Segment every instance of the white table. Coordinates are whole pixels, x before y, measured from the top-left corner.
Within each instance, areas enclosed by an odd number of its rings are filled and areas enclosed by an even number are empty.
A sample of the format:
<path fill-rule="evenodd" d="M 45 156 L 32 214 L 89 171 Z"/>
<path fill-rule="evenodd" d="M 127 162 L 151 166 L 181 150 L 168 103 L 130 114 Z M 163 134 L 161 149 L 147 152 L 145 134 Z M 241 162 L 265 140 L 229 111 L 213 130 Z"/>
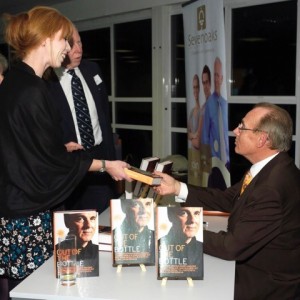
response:
<path fill-rule="evenodd" d="M 189 286 L 185 280 L 168 280 L 166 286 L 161 285 L 162 281 L 156 279 L 156 268 L 151 266 L 144 272 L 138 267 L 123 267 L 121 273 L 116 273 L 116 268 L 112 267 L 111 253 L 105 252 L 100 252 L 100 277 L 80 278 L 75 286 L 69 287 L 65 287 L 60 285 L 54 274 L 54 265 L 53 258 L 50 259 L 14 289 L 9 293 L 13 300 L 26 299 L 67 300 L 83 299 L 88 300 L 103 299 L 137 299 L 142 298 L 143 300 L 152 299 L 187 299 L 191 300 L 195 299 L 210 300 L 214 299 L 233 300 L 234 286 L 235 262 L 223 260 L 204 254 L 204 280 L 197 280 L 193 281 L 194 286 Z M 209 222 L 208 228 L 215 231 L 226 228 L 227 218 L 223 217 L 204 216 L 204 220 Z M 100 223 L 104 225 L 108 224 L 109 219 L 109 215 L 107 212 L 100 216 Z"/>

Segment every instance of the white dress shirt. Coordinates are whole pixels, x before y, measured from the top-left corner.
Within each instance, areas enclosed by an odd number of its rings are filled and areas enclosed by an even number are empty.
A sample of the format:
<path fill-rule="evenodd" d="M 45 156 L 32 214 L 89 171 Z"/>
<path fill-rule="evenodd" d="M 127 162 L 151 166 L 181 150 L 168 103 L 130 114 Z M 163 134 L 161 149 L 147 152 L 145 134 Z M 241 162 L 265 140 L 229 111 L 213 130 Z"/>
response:
<path fill-rule="evenodd" d="M 77 66 L 74 70 L 76 74 L 81 80 L 85 95 L 89 109 L 93 130 L 95 142 L 95 145 L 99 145 L 102 141 L 102 133 L 95 104 L 93 97 L 83 76 Z M 57 69 L 56 72 L 60 79 L 60 83 L 67 99 L 70 108 L 74 123 L 77 137 L 78 143 L 81 144 L 81 139 L 78 127 L 72 92 L 71 83 L 72 75 L 69 74 L 67 69 Z"/>

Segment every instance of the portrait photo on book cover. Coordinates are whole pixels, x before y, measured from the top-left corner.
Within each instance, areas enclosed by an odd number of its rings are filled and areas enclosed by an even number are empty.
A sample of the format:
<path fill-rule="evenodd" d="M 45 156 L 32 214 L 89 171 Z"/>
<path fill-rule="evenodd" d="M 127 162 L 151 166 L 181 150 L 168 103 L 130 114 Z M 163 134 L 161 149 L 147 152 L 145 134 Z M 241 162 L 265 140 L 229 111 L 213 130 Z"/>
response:
<path fill-rule="evenodd" d="M 148 265 L 155 265 L 155 245 L 154 222 L 154 213 L 153 198 L 137 198 L 135 199 L 115 199 L 111 200 L 111 217 L 113 237 L 113 266 L 122 265 L 137 265 L 141 264 Z"/>
<path fill-rule="evenodd" d="M 158 263 L 157 269 L 158 273 L 158 280 L 166 277 L 169 279 L 185 279 L 190 276 L 193 279 L 203 279 L 203 211 L 202 207 L 183 207 L 175 206 L 173 207 L 157 207 L 156 224 L 157 241 Z"/>
<path fill-rule="evenodd" d="M 55 253 L 57 257 L 58 244 L 60 240 L 64 248 L 68 242 L 65 238 L 72 235 L 76 237 L 76 247 L 77 269 L 79 277 L 88 277 L 99 276 L 99 266 L 98 231 L 98 214 L 96 210 L 80 210 L 76 211 L 66 211 L 54 212 L 53 219 Z"/>

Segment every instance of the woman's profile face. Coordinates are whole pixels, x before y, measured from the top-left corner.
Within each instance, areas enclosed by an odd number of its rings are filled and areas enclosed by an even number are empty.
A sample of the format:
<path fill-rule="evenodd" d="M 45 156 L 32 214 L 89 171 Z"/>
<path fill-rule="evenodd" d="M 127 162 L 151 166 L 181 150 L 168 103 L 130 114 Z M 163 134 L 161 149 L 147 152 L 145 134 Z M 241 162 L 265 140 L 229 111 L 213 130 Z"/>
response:
<path fill-rule="evenodd" d="M 46 43 L 48 48 L 49 54 L 50 63 L 49 64 L 51 67 L 56 68 L 60 67 L 61 65 L 71 48 L 68 41 L 62 35 L 62 29 L 55 34 L 53 38 L 49 38 Z"/>

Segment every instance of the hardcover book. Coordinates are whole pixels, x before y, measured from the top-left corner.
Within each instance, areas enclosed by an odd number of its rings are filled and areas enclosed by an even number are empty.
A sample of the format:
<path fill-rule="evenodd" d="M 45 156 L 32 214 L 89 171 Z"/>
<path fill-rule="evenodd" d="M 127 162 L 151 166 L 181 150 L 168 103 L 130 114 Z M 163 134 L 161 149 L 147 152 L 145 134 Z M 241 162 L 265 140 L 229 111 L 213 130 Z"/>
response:
<path fill-rule="evenodd" d="M 138 181 L 145 183 L 149 185 L 159 185 L 161 182 L 162 177 L 153 174 L 150 172 L 144 171 L 137 168 L 131 166 L 130 168 L 124 168 L 125 173 L 131 178 Z"/>
<path fill-rule="evenodd" d="M 140 170 L 146 171 L 152 173 L 160 159 L 157 157 L 148 157 L 142 159 L 140 167 Z M 137 197 L 141 197 L 146 198 L 149 190 L 149 185 L 146 184 L 139 181 L 137 181 L 133 192 L 133 196 L 139 198 Z"/>
<path fill-rule="evenodd" d="M 158 261 L 157 264 L 157 278 L 160 279 L 166 278 L 171 279 L 184 279 L 188 278 L 197 279 L 203 279 L 203 211 L 202 207 L 181 207 L 177 206 L 171 207 L 163 207 L 161 206 L 156 208 L 156 230 L 157 252 Z"/>
<path fill-rule="evenodd" d="M 68 255 L 68 252 L 76 253 L 77 269 L 78 277 L 88 277 L 99 276 L 99 268 L 98 223 L 98 214 L 96 210 L 75 210 L 71 211 L 55 211 L 53 214 L 53 228 L 54 250 L 54 257 L 56 277 L 58 277 L 60 257 Z M 61 244 L 66 243 L 63 239 L 71 235 L 76 236 L 76 245 L 75 249 L 67 249 L 66 245 L 64 245 L 64 251 L 59 250 Z"/>
<path fill-rule="evenodd" d="M 154 222 L 154 217 L 153 198 L 135 198 L 133 199 L 111 199 L 111 219 L 113 240 L 113 266 L 124 265 L 137 265 L 141 264 L 148 265 L 155 265 L 155 245 Z"/>

